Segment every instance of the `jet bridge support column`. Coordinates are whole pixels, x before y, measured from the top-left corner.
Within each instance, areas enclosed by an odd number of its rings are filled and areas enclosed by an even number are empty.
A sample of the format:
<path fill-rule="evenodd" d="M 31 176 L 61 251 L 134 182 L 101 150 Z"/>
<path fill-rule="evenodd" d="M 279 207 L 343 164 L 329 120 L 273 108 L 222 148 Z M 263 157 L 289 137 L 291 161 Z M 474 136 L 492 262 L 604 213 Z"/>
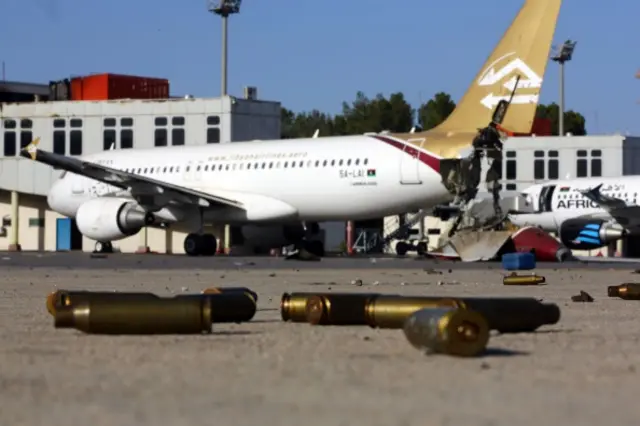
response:
<path fill-rule="evenodd" d="M 231 240 L 231 226 L 227 223 L 224 227 L 224 239 L 223 243 L 222 252 L 225 254 L 230 254 Z"/>
<path fill-rule="evenodd" d="M 8 250 L 11 251 L 21 251 L 21 246 L 19 240 L 19 193 L 16 191 L 11 191 L 11 219 L 10 236 Z"/>

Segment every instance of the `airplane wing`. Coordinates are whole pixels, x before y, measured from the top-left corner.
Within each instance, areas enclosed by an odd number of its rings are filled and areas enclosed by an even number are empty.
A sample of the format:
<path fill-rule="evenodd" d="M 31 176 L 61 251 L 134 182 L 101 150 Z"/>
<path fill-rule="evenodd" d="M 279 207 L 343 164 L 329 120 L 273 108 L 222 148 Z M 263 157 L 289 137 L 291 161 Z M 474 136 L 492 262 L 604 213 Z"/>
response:
<path fill-rule="evenodd" d="M 621 225 L 625 227 L 629 227 L 632 225 L 636 225 L 640 218 L 640 206 L 633 204 L 629 204 L 621 199 L 602 194 L 600 191 L 602 184 L 595 187 L 580 192 L 588 199 L 596 203 L 602 208 Z"/>
<path fill-rule="evenodd" d="M 243 208 L 243 204 L 241 202 L 165 182 L 116 169 L 95 163 L 42 150 L 37 147 L 41 138 L 37 138 L 20 151 L 20 155 L 23 157 L 83 176 L 129 191 L 134 197 L 145 195 L 165 195 L 178 202 L 197 205 L 203 207 L 210 207 L 216 205 L 220 205 Z"/>
<path fill-rule="evenodd" d="M 622 208 L 629 207 L 629 205 L 623 200 L 605 195 L 600 192 L 602 184 L 595 187 L 585 190 L 580 191 L 585 197 L 601 206 L 605 210 L 609 211 Z"/>

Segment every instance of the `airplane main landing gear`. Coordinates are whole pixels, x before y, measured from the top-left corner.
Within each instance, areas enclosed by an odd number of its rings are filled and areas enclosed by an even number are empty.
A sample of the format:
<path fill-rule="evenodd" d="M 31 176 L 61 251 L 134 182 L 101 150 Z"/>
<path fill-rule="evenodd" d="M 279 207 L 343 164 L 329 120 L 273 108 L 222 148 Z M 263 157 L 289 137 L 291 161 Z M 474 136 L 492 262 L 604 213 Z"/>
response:
<path fill-rule="evenodd" d="M 396 254 L 400 256 L 404 256 L 409 251 L 416 251 L 419 256 L 426 256 L 428 249 L 428 245 L 426 241 L 418 241 L 415 245 L 413 242 L 397 241 L 395 248 Z"/>
<path fill-rule="evenodd" d="M 187 235 L 184 241 L 184 251 L 189 256 L 215 256 L 217 249 L 217 241 L 214 235 L 208 234 L 198 234 L 192 233 Z"/>
<path fill-rule="evenodd" d="M 111 242 L 101 242 L 97 241 L 95 244 L 94 249 L 94 253 L 112 253 L 113 251 L 113 247 Z"/>

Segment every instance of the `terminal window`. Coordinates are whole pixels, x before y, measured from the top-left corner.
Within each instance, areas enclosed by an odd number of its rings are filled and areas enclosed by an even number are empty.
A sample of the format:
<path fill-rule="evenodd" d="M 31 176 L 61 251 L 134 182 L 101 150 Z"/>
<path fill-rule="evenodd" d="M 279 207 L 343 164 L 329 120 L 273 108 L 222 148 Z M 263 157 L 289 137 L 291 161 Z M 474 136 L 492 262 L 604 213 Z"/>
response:
<path fill-rule="evenodd" d="M 591 150 L 591 177 L 602 177 L 602 150 Z"/>
<path fill-rule="evenodd" d="M 158 129 L 155 129 L 154 138 L 154 145 L 157 147 L 162 147 L 167 146 L 167 129 L 160 128 L 156 128 Z"/>
<path fill-rule="evenodd" d="M 8 131 L 4 130 L 4 156 L 10 157 L 11 156 L 15 156 L 17 152 L 16 145 L 16 131 Z M 5 129 L 6 127 L 6 120 L 5 122 Z"/>
<path fill-rule="evenodd" d="M 53 152 L 56 154 L 65 155 L 66 151 L 66 134 L 65 130 L 55 130 L 53 133 Z"/>
<path fill-rule="evenodd" d="M 111 147 L 116 141 L 116 130 L 112 129 L 105 129 L 103 133 L 103 149 L 108 151 Z"/>
<path fill-rule="evenodd" d="M 545 152 L 537 149 L 534 153 L 534 180 L 541 180 L 545 179 Z"/>
<path fill-rule="evenodd" d="M 133 148 L 133 144 L 134 138 L 132 129 L 121 129 L 120 134 L 120 148 L 123 149 L 129 149 Z"/>
<path fill-rule="evenodd" d="M 21 132 L 20 133 L 20 147 L 25 148 L 33 139 L 33 135 L 32 130 L 33 124 L 32 120 L 28 119 L 22 119 L 20 123 Z"/>
<path fill-rule="evenodd" d="M 559 179 L 559 152 L 556 150 L 552 150 L 548 152 L 549 159 L 547 160 L 548 168 L 548 179 Z"/>
<path fill-rule="evenodd" d="M 588 169 L 587 150 L 578 150 L 577 152 L 576 173 L 576 177 L 580 178 L 588 176 Z"/>
<path fill-rule="evenodd" d="M 184 145 L 185 143 L 185 132 L 184 128 L 173 128 L 171 133 L 172 141 L 172 145 Z"/>
<path fill-rule="evenodd" d="M 220 143 L 220 116 L 208 116 L 207 119 L 207 134 L 206 132 L 207 143 Z"/>
<path fill-rule="evenodd" d="M 70 155 L 82 155 L 82 130 L 71 130 L 69 136 L 70 141 L 69 150 Z"/>

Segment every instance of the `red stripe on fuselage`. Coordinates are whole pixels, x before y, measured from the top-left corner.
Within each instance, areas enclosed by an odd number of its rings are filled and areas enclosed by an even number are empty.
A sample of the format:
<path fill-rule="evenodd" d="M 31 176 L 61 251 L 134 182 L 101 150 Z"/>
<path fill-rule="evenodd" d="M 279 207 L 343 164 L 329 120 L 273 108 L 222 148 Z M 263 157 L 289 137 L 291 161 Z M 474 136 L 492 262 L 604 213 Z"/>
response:
<path fill-rule="evenodd" d="M 440 159 L 428 153 L 421 151 L 412 145 L 406 142 L 393 139 L 385 136 L 377 135 L 373 135 L 372 137 L 377 139 L 400 150 L 413 157 L 417 157 L 421 162 L 429 167 L 437 173 L 440 173 Z"/>

